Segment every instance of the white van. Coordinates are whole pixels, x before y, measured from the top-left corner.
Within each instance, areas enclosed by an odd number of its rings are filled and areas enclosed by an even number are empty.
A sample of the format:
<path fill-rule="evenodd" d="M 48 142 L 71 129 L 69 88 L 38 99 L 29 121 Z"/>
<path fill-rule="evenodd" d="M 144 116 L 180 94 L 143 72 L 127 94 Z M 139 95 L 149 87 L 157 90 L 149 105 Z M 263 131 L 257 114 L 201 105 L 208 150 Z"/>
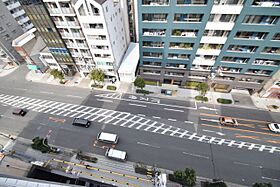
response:
<path fill-rule="evenodd" d="M 102 132 L 98 134 L 97 139 L 97 140 L 102 142 L 116 144 L 118 143 L 118 139 L 119 139 L 117 135 L 115 134 L 108 133 Z"/>
<path fill-rule="evenodd" d="M 117 150 L 112 148 L 108 148 L 106 151 L 105 156 L 109 158 L 121 161 L 125 161 L 127 158 L 127 153 L 124 151 Z"/>

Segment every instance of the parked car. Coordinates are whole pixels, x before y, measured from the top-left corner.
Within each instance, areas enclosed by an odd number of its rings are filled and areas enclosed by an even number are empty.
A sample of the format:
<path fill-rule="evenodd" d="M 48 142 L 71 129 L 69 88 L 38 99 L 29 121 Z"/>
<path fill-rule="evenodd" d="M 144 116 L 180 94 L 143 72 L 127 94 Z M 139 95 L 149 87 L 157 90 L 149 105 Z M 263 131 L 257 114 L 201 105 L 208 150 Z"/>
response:
<path fill-rule="evenodd" d="M 21 116 L 25 116 L 27 112 L 27 110 L 20 108 L 16 108 L 12 113 L 12 114 Z"/>
<path fill-rule="evenodd" d="M 269 129 L 273 132 L 278 133 L 280 133 L 280 124 L 274 123 L 270 123 L 267 125 Z"/>
<path fill-rule="evenodd" d="M 219 121 L 221 125 L 230 126 L 237 127 L 238 125 L 238 123 L 236 119 L 229 117 L 221 117 L 220 116 Z"/>
<path fill-rule="evenodd" d="M 90 128 L 91 122 L 89 120 L 80 118 L 75 118 L 73 121 L 72 125 L 84 127 L 88 128 L 89 126 Z"/>

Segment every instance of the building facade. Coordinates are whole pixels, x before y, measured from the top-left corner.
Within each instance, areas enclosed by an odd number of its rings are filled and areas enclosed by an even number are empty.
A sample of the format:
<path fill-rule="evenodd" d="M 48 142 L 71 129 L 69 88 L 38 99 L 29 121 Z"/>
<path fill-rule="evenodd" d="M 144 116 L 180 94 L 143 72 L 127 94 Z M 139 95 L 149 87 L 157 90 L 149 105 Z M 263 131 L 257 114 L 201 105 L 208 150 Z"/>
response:
<path fill-rule="evenodd" d="M 25 12 L 21 6 L 20 2 L 17 0 L 2 0 L 2 1 L 13 17 L 18 23 L 22 28 L 24 32 L 28 31 L 29 29 L 33 28 L 33 25 L 29 19 Z"/>
<path fill-rule="evenodd" d="M 205 82 L 209 81 L 209 77 L 214 74 L 214 78 L 211 82 L 211 86 L 217 91 L 227 92 L 233 89 L 248 89 L 253 93 L 259 91 L 268 80 L 279 70 L 280 62 L 280 1 L 238 0 L 160 0 L 143 0 L 138 2 L 139 37 L 140 51 L 140 67 L 139 74 L 147 80 L 157 82 L 182 86 L 191 81 L 200 82 Z"/>
<path fill-rule="evenodd" d="M 63 72 L 67 75 L 74 75 L 78 70 L 75 63 L 60 34 L 53 21 L 49 15 L 49 13 L 43 2 L 40 0 L 21 0 L 20 2 L 26 13 L 36 28 L 38 32 L 47 46 L 49 50 L 52 54 L 61 68 Z"/>
<path fill-rule="evenodd" d="M 5 5 L 1 0 L 0 3 L 0 66 L 3 67 L 7 65 L 18 65 L 25 61 L 23 59 L 12 46 L 12 40 L 23 34 L 23 31 L 21 27 L 16 21 Z"/>
<path fill-rule="evenodd" d="M 71 75 L 77 71 L 79 71 L 81 76 L 87 76 L 93 68 L 98 68 L 103 70 L 107 78 L 117 77 L 117 70 L 120 64 L 128 44 L 128 32 L 125 26 L 125 22 L 122 17 L 123 8 L 118 1 L 102 0 L 78 0 L 74 1 L 66 0 L 39 0 L 35 1 L 21 0 L 24 8 L 26 12 L 35 26 L 37 28 L 52 54 L 65 73 L 72 72 Z"/>

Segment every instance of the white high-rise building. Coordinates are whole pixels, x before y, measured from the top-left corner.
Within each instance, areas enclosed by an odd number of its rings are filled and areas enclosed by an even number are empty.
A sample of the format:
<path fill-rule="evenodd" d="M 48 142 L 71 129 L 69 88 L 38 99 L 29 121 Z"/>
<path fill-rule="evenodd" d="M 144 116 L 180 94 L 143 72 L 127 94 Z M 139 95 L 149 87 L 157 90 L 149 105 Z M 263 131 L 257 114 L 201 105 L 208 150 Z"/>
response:
<path fill-rule="evenodd" d="M 42 0 L 44 1 L 57 28 L 61 35 L 82 75 L 86 76 L 94 67 L 101 69 L 105 72 L 106 78 L 117 78 L 117 70 L 119 67 L 128 45 L 129 40 L 127 28 L 124 23 L 128 21 L 123 19 L 123 10 L 120 2 L 109 0 L 77 0 L 73 1 L 67 0 Z"/>

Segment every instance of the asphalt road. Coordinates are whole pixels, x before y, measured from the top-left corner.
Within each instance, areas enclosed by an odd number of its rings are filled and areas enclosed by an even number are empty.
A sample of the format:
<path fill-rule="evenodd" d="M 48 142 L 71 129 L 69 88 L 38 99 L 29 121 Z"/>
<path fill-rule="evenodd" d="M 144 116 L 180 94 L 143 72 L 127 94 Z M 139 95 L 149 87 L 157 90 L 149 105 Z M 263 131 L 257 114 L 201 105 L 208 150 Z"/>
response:
<path fill-rule="evenodd" d="M 71 125 L 72 118 L 40 113 L 29 111 L 26 117 L 20 117 L 11 115 L 12 107 L 4 105 L 0 105 L 0 112 L 2 116 L 0 120 L 1 127 L 0 128 L 1 132 L 13 134 L 18 134 L 22 137 L 31 139 L 35 136 L 44 136 L 52 129 L 50 141 L 53 144 L 90 152 L 94 152 L 103 155 L 105 151 L 99 143 L 93 147 L 98 132 L 103 131 L 117 133 L 120 137 L 120 142 L 116 148 L 128 151 L 129 160 L 137 162 L 140 161 L 151 165 L 156 164 L 160 167 L 171 169 L 183 169 L 186 167 L 191 167 L 195 169 L 199 175 L 212 178 L 219 178 L 240 184 L 250 185 L 257 181 L 271 182 L 279 186 L 280 184 L 280 173 L 279 154 L 274 154 L 252 150 L 241 149 L 218 145 L 205 143 L 158 134 L 145 131 L 121 127 L 114 125 L 95 122 L 89 129 L 80 128 Z M 280 122 L 280 116 L 275 113 L 260 110 L 244 108 L 214 106 L 210 104 L 197 104 L 191 101 L 176 101 L 167 99 L 150 97 L 128 94 L 124 94 L 120 97 L 111 93 L 96 91 L 91 92 L 87 89 L 73 88 L 34 83 L 25 81 L 23 75 L 27 71 L 23 68 L 21 68 L 7 77 L 0 78 L 0 86 L 1 94 L 5 94 L 57 101 L 66 103 L 79 104 L 118 111 L 127 112 L 191 131 L 207 135 L 279 146 L 280 137 L 266 130 L 266 122 Z M 237 118 L 241 125 L 237 128 L 221 128 L 217 122 L 218 116 L 231 116 Z M 50 120 L 50 116 L 66 120 L 62 123 L 58 123 Z"/>

